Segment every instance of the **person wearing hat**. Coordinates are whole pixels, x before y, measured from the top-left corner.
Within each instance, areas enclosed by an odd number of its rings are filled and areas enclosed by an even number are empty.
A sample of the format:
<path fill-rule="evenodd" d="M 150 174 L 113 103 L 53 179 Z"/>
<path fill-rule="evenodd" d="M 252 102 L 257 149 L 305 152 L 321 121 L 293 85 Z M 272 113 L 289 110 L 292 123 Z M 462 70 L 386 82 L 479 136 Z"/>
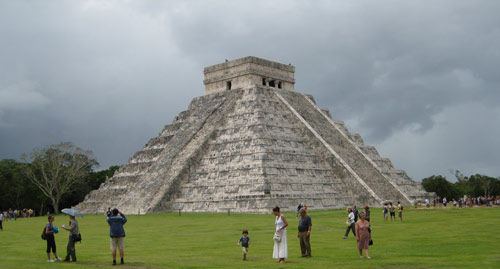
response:
<path fill-rule="evenodd" d="M 370 212 L 368 204 L 364 209 L 366 210 L 364 210 L 365 214 L 365 218 L 367 222 L 368 221 L 369 223 L 370 219 Z"/>

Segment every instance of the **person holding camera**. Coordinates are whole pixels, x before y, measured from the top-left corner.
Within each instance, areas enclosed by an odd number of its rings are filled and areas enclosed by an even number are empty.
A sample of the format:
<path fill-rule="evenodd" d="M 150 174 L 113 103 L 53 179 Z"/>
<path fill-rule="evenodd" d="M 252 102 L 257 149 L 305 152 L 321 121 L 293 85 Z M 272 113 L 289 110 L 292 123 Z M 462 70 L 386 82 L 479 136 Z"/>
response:
<path fill-rule="evenodd" d="M 112 211 L 112 215 L 107 217 L 107 221 L 110 227 L 110 242 L 112 253 L 113 261 L 113 265 L 116 265 L 116 248 L 118 247 L 120 251 L 121 264 L 124 264 L 124 242 L 125 232 L 123 226 L 127 221 L 126 216 L 115 207 Z"/>

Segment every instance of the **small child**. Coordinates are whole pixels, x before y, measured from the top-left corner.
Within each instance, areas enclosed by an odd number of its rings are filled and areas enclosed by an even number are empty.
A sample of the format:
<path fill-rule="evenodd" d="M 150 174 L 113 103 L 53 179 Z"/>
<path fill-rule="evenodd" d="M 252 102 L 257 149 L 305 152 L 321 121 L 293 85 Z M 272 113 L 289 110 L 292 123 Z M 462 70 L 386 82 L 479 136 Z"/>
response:
<path fill-rule="evenodd" d="M 243 255 L 243 260 L 246 260 L 246 254 L 247 254 L 250 242 L 250 238 L 248 236 L 248 232 L 247 230 L 243 230 L 242 234 L 244 235 L 239 239 L 239 241 L 237 245 L 240 246 L 240 242 L 241 243 Z"/>

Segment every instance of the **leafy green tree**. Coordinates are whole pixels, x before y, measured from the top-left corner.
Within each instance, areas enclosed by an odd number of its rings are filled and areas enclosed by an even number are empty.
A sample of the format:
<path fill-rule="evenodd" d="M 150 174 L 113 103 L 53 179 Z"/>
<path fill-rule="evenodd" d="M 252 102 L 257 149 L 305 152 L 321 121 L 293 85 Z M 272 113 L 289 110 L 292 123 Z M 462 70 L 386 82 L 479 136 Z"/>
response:
<path fill-rule="evenodd" d="M 115 171 L 118 170 L 119 166 L 110 166 L 108 169 L 95 172 L 91 172 L 81 181 L 77 183 L 61 198 L 60 205 L 64 207 L 70 207 L 79 203 L 83 201 L 86 195 L 91 191 L 99 188 L 100 186 L 107 178 L 112 177 Z"/>
<path fill-rule="evenodd" d="M 436 176 L 437 175 L 433 175 L 433 176 L 425 178 L 422 180 L 422 184 L 426 191 L 431 192 L 435 192 L 438 196 L 442 197 L 446 197 L 449 199 L 453 198 L 457 199 L 460 195 L 460 194 L 457 188 L 444 177 L 440 175 Z"/>
<path fill-rule="evenodd" d="M 71 190 L 72 186 L 84 180 L 98 163 L 94 158 L 92 152 L 76 147 L 71 142 L 62 142 L 56 145 L 51 145 L 40 150 L 36 149 L 30 154 L 31 163 L 28 163 L 28 159 L 25 154 L 22 159 L 27 163 L 24 169 L 25 175 L 30 179 L 33 184 L 39 188 L 46 197 L 50 199 L 55 213 L 59 213 L 59 204 L 62 196 L 66 193 Z"/>

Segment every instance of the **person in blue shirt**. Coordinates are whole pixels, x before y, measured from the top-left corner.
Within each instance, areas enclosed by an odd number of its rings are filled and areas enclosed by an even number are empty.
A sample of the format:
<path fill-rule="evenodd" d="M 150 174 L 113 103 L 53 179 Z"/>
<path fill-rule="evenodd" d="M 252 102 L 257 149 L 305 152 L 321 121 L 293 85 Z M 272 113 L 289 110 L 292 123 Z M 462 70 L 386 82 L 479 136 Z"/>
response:
<path fill-rule="evenodd" d="M 247 254 L 250 242 L 250 238 L 248 236 L 248 232 L 247 230 L 243 230 L 242 234 L 244 235 L 239 239 L 238 245 L 239 247 L 241 243 L 241 245 L 243 253 L 243 260 L 246 260 L 246 254 Z"/>
<path fill-rule="evenodd" d="M 116 208 L 112 210 L 112 215 L 107 217 L 107 221 L 110 227 L 110 243 L 112 252 L 113 260 L 113 265 L 116 265 L 116 248 L 118 247 L 120 251 L 121 264 L 124 264 L 124 242 L 125 232 L 123 226 L 127 221 L 125 215 Z"/>

